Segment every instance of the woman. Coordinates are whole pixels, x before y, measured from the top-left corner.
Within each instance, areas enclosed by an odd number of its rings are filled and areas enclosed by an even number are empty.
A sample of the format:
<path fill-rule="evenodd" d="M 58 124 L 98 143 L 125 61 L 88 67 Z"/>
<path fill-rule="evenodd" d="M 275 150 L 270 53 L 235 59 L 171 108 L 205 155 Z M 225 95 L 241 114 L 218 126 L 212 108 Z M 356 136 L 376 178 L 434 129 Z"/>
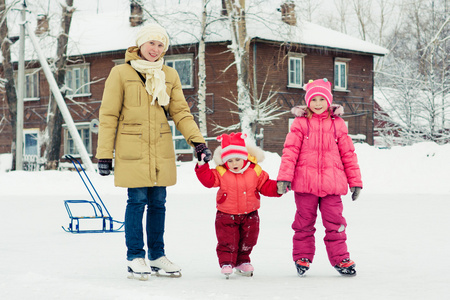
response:
<path fill-rule="evenodd" d="M 112 159 L 115 158 L 115 186 L 128 188 L 128 198 L 125 216 L 125 234 L 129 272 L 139 274 L 145 279 L 151 271 L 145 261 L 145 255 L 142 220 L 146 204 L 148 206 L 146 220 L 148 256 L 152 270 L 158 272 L 161 268 L 167 273 L 180 275 L 180 267 L 168 260 L 165 255 L 163 238 L 165 218 L 166 187 L 176 184 L 176 167 L 172 136 L 166 113 L 171 116 L 177 128 L 184 136 L 188 144 L 195 147 L 198 156 L 206 155 L 205 160 L 210 160 L 211 152 L 207 147 L 185 100 L 177 70 L 164 65 L 163 57 L 169 46 L 169 38 L 164 28 L 155 24 L 150 24 L 143 27 L 138 33 L 136 39 L 136 46 L 128 48 L 125 54 L 125 64 L 114 66 L 106 82 L 100 112 L 100 122 L 97 152 L 99 175 L 109 175 L 112 168 Z"/>

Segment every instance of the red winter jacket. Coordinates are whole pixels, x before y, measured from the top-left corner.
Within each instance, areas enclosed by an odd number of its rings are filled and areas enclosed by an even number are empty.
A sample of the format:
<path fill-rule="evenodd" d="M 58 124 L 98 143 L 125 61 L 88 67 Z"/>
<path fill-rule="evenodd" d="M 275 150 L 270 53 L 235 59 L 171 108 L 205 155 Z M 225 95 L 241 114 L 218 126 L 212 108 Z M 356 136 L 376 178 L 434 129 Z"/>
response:
<path fill-rule="evenodd" d="M 275 180 L 270 180 L 268 174 L 257 164 L 250 162 L 250 166 L 241 174 L 237 174 L 230 171 L 223 166 L 219 166 L 214 169 L 210 169 L 208 163 L 201 166 L 196 165 L 195 170 L 197 177 L 206 188 L 219 187 L 219 189 L 216 197 L 217 209 L 222 212 L 230 214 L 247 214 L 260 208 L 260 193 L 269 197 L 280 197 L 281 195 L 277 194 L 277 184 Z M 249 155 L 249 161 L 253 158 Z"/>
<path fill-rule="evenodd" d="M 362 187 L 361 175 L 354 146 L 350 137 L 345 123 L 343 119 L 334 115 L 330 117 L 327 111 L 319 115 L 314 113 L 310 120 L 303 116 L 296 117 L 286 138 L 277 180 L 282 181 L 288 181 L 292 183 L 292 190 L 299 193 L 309 193 L 321 197 L 328 195 L 346 195 L 349 187 Z"/>

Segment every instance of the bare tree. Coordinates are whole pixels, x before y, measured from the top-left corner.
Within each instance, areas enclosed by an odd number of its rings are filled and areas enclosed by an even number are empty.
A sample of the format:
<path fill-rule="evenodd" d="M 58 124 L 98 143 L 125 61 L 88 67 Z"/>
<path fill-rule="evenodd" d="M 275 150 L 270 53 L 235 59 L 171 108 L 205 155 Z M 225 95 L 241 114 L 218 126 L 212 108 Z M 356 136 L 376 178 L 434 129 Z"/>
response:
<path fill-rule="evenodd" d="M 254 112 L 251 106 L 251 94 L 249 88 L 249 71 L 250 67 L 249 62 L 249 50 L 250 40 L 247 35 L 245 12 L 245 0 L 225 0 L 229 26 L 231 35 L 231 44 L 229 47 L 234 55 L 235 60 L 234 64 L 237 70 L 237 93 L 237 104 L 239 112 L 240 121 L 240 125 L 242 132 L 246 133 L 251 140 L 255 140 L 256 125 L 254 122 Z"/>
<path fill-rule="evenodd" d="M 371 3 L 372 0 L 353 0 L 353 6 L 358 22 L 359 26 L 358 28 L 360 32 L 361 37 L 363 40 L 367 40 L 367 36 L 368 26 L 370 22 L 370 16 L 371 18 L 370 9 L 372 4 Z"/>
<path fill-rule="evenodd" d="M 383 70 L 376 79 L 384 86 L 397 91 L 389 97 L 392 104 L 388 108 L 388 112 L 397 116 L 394 120 L 403 119 L 398 125 L 398 133 L 403 139 L 405 143 L 427 140 L 441 143 L 450 141 L 450 125 L 449 121 L 450 107 L 450 69 L 448 63 L 450 56 L 450 48 L 447 42 L 450 35 L 450 19 L 446 7 L 441 1 L 412 1 L 405 9 L 405 17 L 403 29 L 396 32 L 392 39 L 397 41 Z M 405 105 L 398 106 L 399 102 Z"/>
<path fill-rule="evenodd" d="M 292 1 L 299 7 L 298 11 L 302 17 L 306 20 L 310 22 L 312 22 L 314 17 L 315 12 L 319 10 L 320 12 L 320 9 L 323 4 L 321 0 L 304 0 L 300 1 L 296 0 L 298 1 Z"/>
<path fill-rule="evenodd" d="M 347 20 L 346 20 L 348 8 L 348 4 L 349 4 L 348 0 L 334 0 L 337 11 L 339 16 L 340 26 L 340 32 L 347 33 L 347 28 L 346 24 Z"/>
<path fill-rule="evenodd" d="M 73 13 L 75 9 L 73 7 L 73 0 L 66 0 L 65 4 L 61 4 L 62 8 L 61 31 L 57 40 L 57 50 L 56 73 L 55 75 L 56 81 L 61 90 L 64 98 L 65 92 L 63 88 L 65 84 L 65 70 L 67 58 L 67 49 L 70 27 Z M 45 154 L 46 161 L 45 165 L 45 169 L 57 169 L 60 157 L 61 139 L 61 134 L 63 119 L 57 104 L 56 101 L 52 101 L 46 131 L 48 138 Z"/>
<path fill-rule="evenodd" d="M 15 3 L 7 6 L 5 0 L 0 0 L 0 37 L 2 58 L 3 58 L 2 64 L 4 76 L 4 86 L 9 113 L 9 117 L 11 124 L 12 134 L 11 153 L 13 153 L 13 165 L 15 169 L 16 126 L 17 112 L 17 98 L 15 85 L 14 80 L 14 72 L 13 67 L 11 61 L 11 54 L 10 47 L 13 42 L 9 38 L 9 32 L 7 24 L 7 15 L 11 8 Z"/>
<path fill-rule="evenodd" d="M 202 0 L 201 29 L 199 44 L 198 53 L 198 62 L 199 66 L 198 77 L 198 92 L 199 128 L 203 136 L 207 136 L 206 106 L 206 81 L 205 44 L 207 25 L 207 5 L 209 1 L 205 0 Z"/>

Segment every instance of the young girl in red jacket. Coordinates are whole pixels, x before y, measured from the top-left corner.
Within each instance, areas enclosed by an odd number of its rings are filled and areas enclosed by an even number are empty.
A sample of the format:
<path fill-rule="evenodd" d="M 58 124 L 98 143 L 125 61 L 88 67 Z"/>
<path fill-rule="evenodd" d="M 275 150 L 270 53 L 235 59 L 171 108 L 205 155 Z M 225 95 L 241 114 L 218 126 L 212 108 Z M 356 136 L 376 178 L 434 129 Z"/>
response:
<path fill-rule="evenodd" d="M 197 177 L 204 186 L 208 188 L 219 187 L 216 198 L 217 208 L 215 226 L 218 243 L 216 249 L 222 274 L 228 278 L 235 267 L 237 275 L 252 276 L 254 269 L 250 262 L 250 254 L 257 241 L 259 233 L 259 224 L 260 220 L 257 211 L 260 207 L 260 194 L 271 197 L 278 197 L 282 195 L 277 193 L 277 181 L 269 179 L 269 175 L 256 163 L 264 160 L 264 152 L 256 146 L 245 145 L 246 134 L 238 133 L 231 133 L 230 135 L 224 134 L 216 138 L 222 143 L 214 152 L 214 160 L 217 166 L 215 169 L 210 169 L 209 165 L 200 160 L 195 169 Z"/>
<path fill-rule="evenodd" d="M 346 221 L 342 214 L 343 206 L 341 195 L 347 194 L 349 186 L 352 193 L 352 199 L 356 200 L 362 187 L 361 175 L 354 146 L 350 137 L 344 120 L 338 116 L 344 111 L 341 106 L 332 106 L 333 97 L 331 91 L 331 83 L 326 79 L 320 79 L 307 83 L 305 99 L 307 107 L 294 107 L 292 111 L 296 117 L 286 137 L 277 182 L 280 194 L 290 189 L 294 191 L 297 210 L 292 227 L 295 231 L 293 239 L 293 257 L 299 276 L 303 276 L 312 263 L 315 252 L 315 225 L 318 206 L 321 212 L 322 221 L 326 230 L 324 240 L 330 263 L 340 274 L 350 276 L 356 275 L 355 264 L 350 258 L 346 243 Z"/>

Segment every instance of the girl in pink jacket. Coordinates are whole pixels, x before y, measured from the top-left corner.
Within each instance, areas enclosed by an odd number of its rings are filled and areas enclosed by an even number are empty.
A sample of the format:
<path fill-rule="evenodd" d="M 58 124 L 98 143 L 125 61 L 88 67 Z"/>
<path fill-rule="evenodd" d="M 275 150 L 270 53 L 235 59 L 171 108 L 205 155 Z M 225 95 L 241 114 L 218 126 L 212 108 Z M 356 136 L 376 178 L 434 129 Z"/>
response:
<path fill-rule="evenodd" d="M 320 210 L 326 234 L 324 240 L 330 262 L 340 274 L 352 276 L 356 275 L 355 264 L 350 258 L 346 243 L 346 221 L 342 214 L 343 206 L 341 195 L 347 194 L 349 186 L 352 192 L 352 199 L 356 200 L 362 187 L 361 175 L 354 146 L 350 137 L 344 120 L 338 116 L 343 112 L 342 106 L 332 106 L 331 83 L 326 79 L 320 79 L 307 83 L 305 99 L 307 107 L 295 107 L 291 110 L 296 116 L 285 141 L 277 183 L 279 193 L 286 193 L 290 188 L 294 191 L 297 210 L 292 227 L 295 231 L 293 239 L 293 257 L 299 276 L 303 276 L 308 269 L 313 260 L 315 252 L 315 225 L 318 206 Z"/>
<path fill-rule="evenodd" d="M 259 233 L 259 221 L 258 210 L 260 206 L 260 194 L 271 197 L 281 197 L 277 192 L 277 181 L 269 179 L 269 175 L 256 163 L 264 160 L 264 152 L 256 146 L 245 145 L 243 133 L 231 133 L 230 135 L 224 134 L 218 137 L 221 144 L 214 153 L 214 160 L 217 165 L 216 169 L 210 169 L 208 164 L 200 160 L 195 169 L 197 177 L 206 188 L 219 187 L 216 198 L 217 208 L 215 226 L 218 243 L 216 249 L 222 273 L 228 278 L 234 267 L 238 275 L 252 276 L 254 269 L 250 262 L 250 254 L 257 241 Z"/>

